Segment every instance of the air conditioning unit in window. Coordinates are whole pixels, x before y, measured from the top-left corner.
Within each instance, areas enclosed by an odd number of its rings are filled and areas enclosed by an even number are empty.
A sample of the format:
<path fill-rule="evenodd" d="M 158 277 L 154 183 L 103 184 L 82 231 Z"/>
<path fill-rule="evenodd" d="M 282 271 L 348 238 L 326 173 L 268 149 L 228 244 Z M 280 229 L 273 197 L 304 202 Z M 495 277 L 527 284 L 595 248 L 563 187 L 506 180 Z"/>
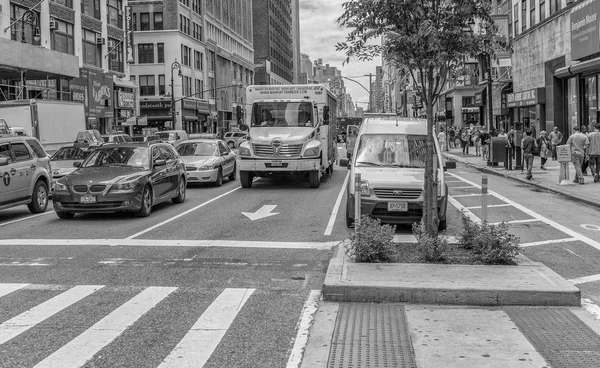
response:
<path fill-rule="evenodd" d="M 96 44 L 99 45 L 104 45 L 105 43 L 105 38 L 101 37 L 102 36 L 98 34 L 97 36 L 96 34 Z"/>
<path fill-rule="evenodd" d="M 51 18 L 50 21 L 49 26 L 50 30 L 57 30 L 58 28 L 58 23 L 55 19 Z"/>

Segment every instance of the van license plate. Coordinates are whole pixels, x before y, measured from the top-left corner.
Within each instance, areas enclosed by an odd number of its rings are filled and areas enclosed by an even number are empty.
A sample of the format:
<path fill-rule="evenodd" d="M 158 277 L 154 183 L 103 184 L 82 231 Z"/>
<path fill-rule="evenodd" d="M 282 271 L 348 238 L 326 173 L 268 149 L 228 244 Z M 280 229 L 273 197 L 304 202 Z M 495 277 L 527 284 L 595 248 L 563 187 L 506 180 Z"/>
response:
<path fill-rule="evenodd" d="M 280 167 L 284 164 L 283 163 L 282 161 L 271 161 L 271 167 Z"/>
<path fill-rule="evenodd" d="M 87 204 L 92 203 L 97 203 L 96 196 L 92 195 L 82 195 L 80 198 L 80 203 Z"/>
<path fill-rule="evenodd" d="M 394 202 L 388 202 L 388 211 L 393 212 L 407 212 L 408 208 L 408 203 L 404 201 L 398 201 Z"/>

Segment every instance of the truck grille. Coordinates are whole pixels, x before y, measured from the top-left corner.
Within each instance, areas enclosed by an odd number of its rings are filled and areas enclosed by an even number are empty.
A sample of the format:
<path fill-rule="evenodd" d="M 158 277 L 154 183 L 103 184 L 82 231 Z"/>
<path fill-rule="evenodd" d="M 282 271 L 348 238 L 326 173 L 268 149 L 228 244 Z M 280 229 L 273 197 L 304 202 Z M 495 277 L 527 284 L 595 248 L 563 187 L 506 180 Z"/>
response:
<path fill-rule="evenodd" d="M 384 188 L 374 188 L 374 192 L 376 196 L 380 198 L 395 199 L 417 199 L 421 195 L 422 189 L 398 189 L 394 188 L 390 189 Z"/>
<path fill-rule="evenodd" d="M 282 144 L 279 150 L 279 155 L 276 154 L 276 150 L 272 145 L 268 144 L 253 144 L 253 150 L 255 155 L 264 157 L 269 156 L 269 157 L 276 156 L 295 157 L 299 157 L 301 153 L 303 144 Z"/>

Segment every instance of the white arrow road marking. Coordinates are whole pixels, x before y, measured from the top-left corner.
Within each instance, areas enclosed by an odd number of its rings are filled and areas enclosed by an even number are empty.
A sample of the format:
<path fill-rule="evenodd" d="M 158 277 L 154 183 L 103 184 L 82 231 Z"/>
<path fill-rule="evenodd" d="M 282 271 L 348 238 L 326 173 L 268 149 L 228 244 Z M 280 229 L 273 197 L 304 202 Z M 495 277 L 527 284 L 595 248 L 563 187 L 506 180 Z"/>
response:
<path fill-rule="evenodd" d="M 241 213 L 253 221 L 259 219 L 268 217 L 273 216 L 278 214 L 280 213 L 271 213 L 271 211 L 275 209 L 276 205 L 263 205 L 260 209 L 255 212 L 256 213 L 243 212 Z"/>

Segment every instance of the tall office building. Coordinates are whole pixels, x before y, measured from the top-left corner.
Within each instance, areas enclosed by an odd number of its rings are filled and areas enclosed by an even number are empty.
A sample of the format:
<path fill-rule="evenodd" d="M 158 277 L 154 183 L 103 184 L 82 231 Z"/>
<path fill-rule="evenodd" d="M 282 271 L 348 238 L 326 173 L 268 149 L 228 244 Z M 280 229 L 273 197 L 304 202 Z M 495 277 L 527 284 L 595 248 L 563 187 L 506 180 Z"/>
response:
<path fill-rule="evenodd" d="M 292 36 L 293 58 L 293 67 L 294 83 L 298 84 L 302 83 L 300 79 L 301 68 L 300 63 L 301 63 L 300 42 L 300 28 L 299 11 L 300 13 L 299 4 L 299 0 L 291 0 L 292 18 L 292 31 L 291 38 Z"/>
<path fill-rule="evenodd" d="M 292 36 L 292 0 L 252 0 L 252 14 L 254 29 L 253 42 L 254 46 L 255 84 L 289 84 L 294 82 L 294 56 Z"/>

